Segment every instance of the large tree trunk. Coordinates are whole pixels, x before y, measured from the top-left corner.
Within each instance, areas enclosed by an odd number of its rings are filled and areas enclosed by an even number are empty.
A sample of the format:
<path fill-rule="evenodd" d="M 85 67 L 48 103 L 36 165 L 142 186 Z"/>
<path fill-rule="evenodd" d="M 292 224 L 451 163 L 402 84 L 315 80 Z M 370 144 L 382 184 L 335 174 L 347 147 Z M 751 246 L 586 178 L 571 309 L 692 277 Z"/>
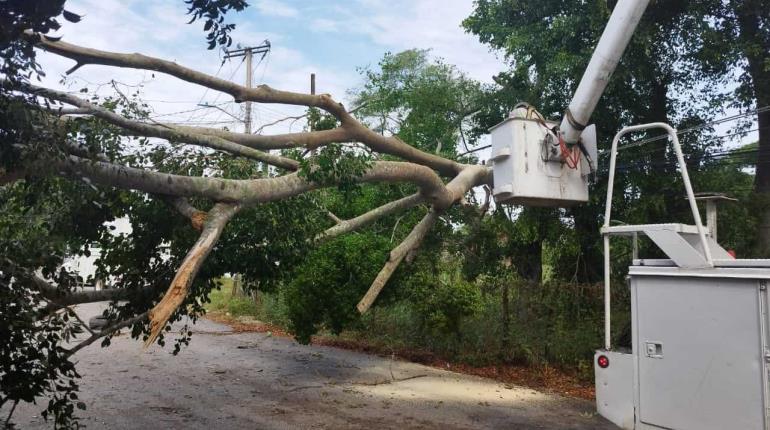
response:
<path fill-rule="evenodd" d="M 762 202 L 759 227 L 758 231 L 754 257 L 770 257 L 770 128 L 770 111 L 758 114 L 759 140 L 759 147 L 756 170 L 755 185 L 755 191 L 760 197 L 758 200 Z M 768 95 L 763 104 L 757 97 L 757 105 L 767 105 L 770 101 L 770 95 Z"/>
<path fill-rule="evenodd" d="M 500 338 L 502 352 L 501 356 L 502 360 L 507 361 L 511 358 L 511 344 L 510 321 L 510 279 L 505 278 L 502 285 L 501 296 L 501 309 L 502 313 L 501 318 L 502 333 Z"/>
<path fill-rule="evenodd" d="M 767 17 L 768 13 L 766 1 L 756 0 L 732 1 L 735 13 L 738 19 L 741 46 L 748 65 L 747 71 L 750 77 L 757 108 L 764 107 L 770 105 L 770 70 L 767 66 L 767 60 L 770 50 L 770 42 L 768 42 L 768 30 L 761 27 L 760 22 L 760 17 Z M 770 110 L 757 114 L 759 140 L 754 188 L 762 204 L 759 229 L 755 249 L 755 257 L 770 257 Z"/>
<path fill-rule="evenodd" d="M 542 236 L 534 241 L 521 246 L 521 254 L 515 255 L 517 274 L 523 279 L 530 283 L 537 285 L 541 283 L 542 279 L 542 245 L 543 241 Z"/>

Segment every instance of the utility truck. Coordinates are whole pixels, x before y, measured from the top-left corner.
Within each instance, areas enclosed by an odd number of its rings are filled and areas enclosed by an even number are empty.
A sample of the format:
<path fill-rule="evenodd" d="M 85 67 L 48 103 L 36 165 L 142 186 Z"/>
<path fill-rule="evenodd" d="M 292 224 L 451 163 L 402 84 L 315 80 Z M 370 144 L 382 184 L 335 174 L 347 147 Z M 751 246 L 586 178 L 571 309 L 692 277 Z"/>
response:
<path fill-rule="evenodd" d="M 604 346 L 594 354 L 597 411 L 622 429 L 726 430 L 770 430 L 768 367 L 770 360 L 770 323 L 767 285 L 770 278 L 770 260 L 736 259 L 716 242 L 716 206 L 709 201 L 708 225 L 703 225 L 676 131 L 664 122 L 625 127 L 612 140 L 604 221 L 601 231 L 604 243 Z M 598 168 L 596 132 L 588 121 L 650 0 L 620 0 L 616 5 L 562 121 L 547 121 L 532 107 L 521 103 L 504 121 L 491 129 L 495 201 L 534 206 L 564 207 L 587 202 L 590 177 Z M 619 140 L 629 133 L 656 129 L 666 132 L 677 158 L 694 224 L 677 224 L 611 225 L 613 186 Z M 611 339 L 610 300 L 611 288 L 610 237 L 623 236 L 632 241 L 633 259 L 626 278 L 631 297 L 631 348 L 614 348 Z M 640 237 L 647 237 L 666 255 L 665 259 L 639 258 L 637 242 Z"/>

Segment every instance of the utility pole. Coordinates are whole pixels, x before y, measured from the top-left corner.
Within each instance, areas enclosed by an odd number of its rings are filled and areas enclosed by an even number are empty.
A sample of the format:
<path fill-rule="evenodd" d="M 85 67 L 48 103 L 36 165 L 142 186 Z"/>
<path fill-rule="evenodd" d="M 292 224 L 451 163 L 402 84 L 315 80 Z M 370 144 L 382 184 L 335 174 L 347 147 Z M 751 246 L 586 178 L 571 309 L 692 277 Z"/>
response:
<path fill-rule="evenodd" d="M 310 80 L 311 86 L 311 95 L 315 95 L 316 91 L 316 78 L 315 80 L 316 76 L 315 73 L 311 73 L 311 82 Z"/>
<path fill-rule="evenodd" d="M 246 88 L 252 88 L 252 61 L 253 55 L 251 50 L 247 50 L 245 54 L 246 74 Z M 252 102 L 248 100 L 245 103 L 245 108 L 244 131 L 247 134 L 251 134 L 251 107 Z"/>
<path fill-rule="evenodd" d="M 315 73 L 311 73 L 310 78 L 310 93 L 311 95 L 315 95 L 316 91 L 316 77 Z M 313 124 L 312 119 L 309 124 L 309 131 L 314 131 L 313 128 Z M 315 151 L 311 151 L 311 153 L 315 154 Z"/>
<path fill-rule="evenodd" d="M 271 46 L 270 40 L 266 40 L 258 46 L 240 48 L 240 45 L 237 49 L 230 51 L 226 51 L 225 59 L 245 57 L 246 73 L 245 86 L 252 89 L 253 83 L 253 69 L 252 62 L 254 54 L 262 54 L 261 61 L 269 53 Z M 235 274 L 232 278 L 232 282 L 231 298 L 243 296 L 243 283 L 241 274 Z M 244 132 L 251 135 L 252 127 L 251 115 L 252 111 L 252 102 L 248 100 L 245 103 L 244 116 L 243 120 L 244 124 Z M 231 116 L 234 116 L 223 109 L 216 106 L 210 106 L 206 104 L 199 104 L 199 106 L 216 108 L 226 113 Z M 268 172 L 268 166 L 265 162 L 262 166 L 267 177 Z"/>
<path fill-rule="evenodd" d="M 257 46 L 240 48 L 230 51 L 226 51 L 225 59 L 241 57 L 245 57 L 246 73 L 246 79 L 245 84 L 247 88 L 252 88 L 253 83 L 252 74 L 252 60 L 254 54 L 262 54 L 261 60 L 263 59 L 271 49 L 271 43 L 266 39 L 263 43 Z M 244 129 L 245 133 L 251 134 L 251 123 L 252 101 L 245 101 L 245 108 Z"/>

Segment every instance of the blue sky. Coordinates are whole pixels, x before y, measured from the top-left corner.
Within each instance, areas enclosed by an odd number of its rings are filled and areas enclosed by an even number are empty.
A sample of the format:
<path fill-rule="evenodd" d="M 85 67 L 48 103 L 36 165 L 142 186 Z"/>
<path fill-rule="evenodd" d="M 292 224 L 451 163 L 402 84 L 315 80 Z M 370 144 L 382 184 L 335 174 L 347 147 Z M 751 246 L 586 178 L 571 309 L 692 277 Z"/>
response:
<path fill-rule="evenodd" d="M 235 23 L 234 41 L 246 45 L 257 44 L 268 38 L 272 44 L 272 52 L 254 70 L 255 84 L 266 83 L 276 88 L 308 92 L 310 72 L 317 74 L 317 91 L 329 93 L 345 102 L 347 91 L 360 85 L 361 81 L 357 68 L 376 64 L 385 53 L 412 48 L 431 48 L 434 55 L 456 65 L 471 77 L 487 82 L 505 66 L 500 59 L 460 27 L 461 21 L 472 12 L 472 0 L 346 0 L 342 1 L 288 0 L 249 0 L 250 6 L 243 12 L 229 15 L 228 19 Z M 67 9 L 85 15 L 79 24 L 65 24 L 59 33 L 65 41 L 95 48 L 121 52 L 139 52 L 172 60 L 208 73 L 242 82 L 245 76 L 244 67 L 236 60 L 221 65 L 220 52 L 207 50 L 201 22 L 188 25 L 183 0 L 68 0 Z M 199 109 L 197 102 L 216 104 L 236 116 L 242 115 L 242 107 L 232 103 L 230 98 L 175 79 L 147 72 L 86 65 L 68 78 L 63 87 L 74 90 L 86 85 L 106 95 L 112 89 L 104 84 L 115 78 L 126 92 L 140 88 L 160 120 L 214 126 L 236 126 L 234 119 L 216 109 Z M 257 126 L 297 113 L 297 109 L 285 106 L 259 105 L 254 107 L 254 121 Z M 62 73 L 72 65 L 71 61 L 42 53 L 41 59 L 48 73 L 46 84 L 59 88 Z M 275 125 L 266 131 L 280 132 L 301 127 L 301 123 Z"/>

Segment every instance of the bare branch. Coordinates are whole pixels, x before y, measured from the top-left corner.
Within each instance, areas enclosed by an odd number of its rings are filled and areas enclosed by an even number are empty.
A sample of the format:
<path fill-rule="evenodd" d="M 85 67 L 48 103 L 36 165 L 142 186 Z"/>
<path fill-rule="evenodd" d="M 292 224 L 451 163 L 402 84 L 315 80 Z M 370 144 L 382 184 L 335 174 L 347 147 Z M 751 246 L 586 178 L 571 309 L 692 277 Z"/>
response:
<path fill-rule="evenodd" d="M 107 109 L 98 106 L 71 94 L 28 84 L 19 84 L 22 91 L 43 96 L 76 106 L 81 109 L 86 109 L 93 115 L 119 127 L 142 136 L 162 138 L 167 140 L 186 143 L 224 151 L 271 164 L 289 170 L 297 170 L 299 163 L 294 160 L 277 155 L 267 153 L 232 142 L 216 136 L 195 134 L 174 128 L 140 122 L 128 119 Z"/>
<path fill-rule="evenodd" d="M 343 222 L 343 220 L 341 219 L 332 212 L 328 210 L 325 210 L 325 212 L 328 218 L 337 224 L 339 224 Z"/>
<path fill-rule="evenodd" d="M 78 179 L 87 178 L 91 181 L 99 184 L 143 191 L 153 194 L 161 194 L 185 197 L 202 197 L 221 202 L 237 202 L 245 204 L 252 204 L 280 200 L 334 184 L 318 184 L 306 181 L 296 173 L 277 177 L 246 180 L 240 180 L 174 175 L 97 161 L 87 160 L 74 156 L 69 156 L 63 160 L 57 159 L 39 160 L 31 171 L 38 175 L 51 171 L 63 173 Z M 377 161 L 355 181 L 360 182 L 384 182 L 388 183 L 409 182 L 416 184 L 427 201 L 442 209 L 448 207 L 456 200 L 454 192 L 446 187 L 438 176 L 428 167 L 406 162 Z M 464 171 L 458 178 L 468 176 Z"/>
<path fill-rule="evenodd" d="M 81 64 L 98 64 L 119 67 L 159 71 L 189 82 L 201 85 L 233 96 L 236 102 L 251 101 L 265 103 L 276 103 L 320 108 L 335 116 L 341 123 L 349 139 L 360 141 L 375 151 L 394 155 L 409 161 L 431 167 L 445 175 L 453 176 L 461 171 L 465 165 L 436 155 L 424 152 L 405 143 L 395 136 L 385 137 L 374 132 L 358 121 L 328 94 L 312 95 L 276 90 L 266 85 L 250 88 L 187 68 L 172 62 L 140 54 L 123 54 L 82 47 L 65 42 L 51 40 L 40 34 L 27 31 L 24 36 L 36 42 L 41 48 L 61 56 L 72 59 Z"/>
<path fill-rule="evenodd" d="M 46 111 L 54 115 L 62 116 L 71 115 L 87 115 L 91 113 L 90 110 L 82 108 L 66 108 L 61 107 L 55 108 L 46 109 Z"/>
<path fill-rule="evenodd" d="M 315 237 L 316 242 L 330 239 L 364 227 L 382 218 L 402 210 L 406 210 L 423 202 L 425 198 L 419 193 L 391 202 L 367 212 L 357 217 L 347 220 L 342 221 Z"/>
<path fill-rule="evenodd" d="M 199 127 L 193 127 L 173 124 L 168 126 L 185 132 L 215 136 L 252 148 L 261 150 L 284 149 L 302 147 L 313 149 L 335 142 L 344 143 L 353 141 L 351 134 L 342 128 L 335 128 L 330 130 L 270 135 L 266 135 L 239 133 L 218 129 Z"/>
<path fill-rule="evenodd" d="M 306 114 L 301 114 L 303 115 L 285 117 L 263 125 L 258 128 L 255 133 L 257 134 L 261 134 L 264 129 L 268 127 L 273 126 L 285 121 L 292 120 L 293 120 L 292 125 L 298 120 L 304 118 L 308 115 Z"/>
<path fill-rule="evenodd" d="M 185 257 L 165 295 L 159 303 L 149 311 L 150 327 L 150 334 L 145 343 L 146 347 L 152 344 L 157 338 L 172 315 L 184 300 L 200 268 L 217 242 L 227 223 L 240 209 L 240 205 L 218 203 L 209 212 L 206 223 L 198 240 L 193 246 Z"/>
<path fill-rule="evenodd" d="M 86 178 L 90 181 L 103 185 L 138 190 L 154 194 L 165 194 L 186 197 L 202 197 L 217 201 L 238 201 L 245 200 L 248 193 L 248 185 L 251 181 L 244 180 L 240 181 L 206 177 L 194 177 L 161 173 L 120 165 L 98 161 L 87 160 L 76 156 L 70 156 L 62 160 L 54 159 L 41 160 L 34 164 L 35 169 L 29 171 L 37 175 L 41 175 L 50 172 L 60 173 L 78 179 Z"/>
<path fill-rule="evenodd" d="M 396 269 L 407 255 L 419 247 L 422 241 L 435 223 L 440 213 L 434 209 L 431 209 L 400 244 L 390 252 L 389 256 L 387 261 L 375 279 L 367 292 L 357 305 L 357 308 L 360 313 L 364 313 L 369 309 Z"/>
<path fill-rule="evenodd" d="M 63 290 L 51 284 L 47 281 L 29 270 L 20 266 L 8 258 L 4 258 L 3 261 L 5 267 L 15 276 L 28 282 L 33 287 L 40 292 L 43 297 L 55 305 L 45 307 L 53 309 L 79 304 L 106 301 L 124 300 L 140 294 L 145 294 L 160 290 L 159 286 L 151 285 L 139 289 L 119 288 L 114 288 L 91 291 L 83 291 L 75 292 Z"/>
<path fill-rule="evenodd" d="M 97 332 L 68 351 L 66 355 L 71 356 L 101 338 L 110 335 L 123 328 L 131 326 L 148 318 L 148 312 L 145 312 L 130 319 L 118 322 Z"/>
<path fill-rule="evenodd" d="M 190 219 L 193 228 L 199 231 L 202 231 L 205 222 L 207 218 L 207 213 L 198 209 L 191 205 L 188 199 L 182 197 L 164 196 L 160 196 L 167 204 L 171 206 L 184 216 Z"/>
<path fill-rule="evenodd" d="M 43 35 L 26 30 L 24 37 L 32 40 L 40 47 L 50 52 L 73 60 L 82 65 L 97 64 L 125 68 L 152 70 L 164 73 L 195 84 L 232 95 L 238 103 L 249 100 L 266 103 L 278 103 L 322 108 L 330 112 L 344 112 L 343 106 L 334 102 L 326 95 L 312 95 L 295 93 L 276 90 L 264 85 L 251 89 L 227 80 L 208 75 L 185 67 L 173 62 L 152 57 L 137 53 L 126 54 L 97 50 L 50 39 Z"/>

